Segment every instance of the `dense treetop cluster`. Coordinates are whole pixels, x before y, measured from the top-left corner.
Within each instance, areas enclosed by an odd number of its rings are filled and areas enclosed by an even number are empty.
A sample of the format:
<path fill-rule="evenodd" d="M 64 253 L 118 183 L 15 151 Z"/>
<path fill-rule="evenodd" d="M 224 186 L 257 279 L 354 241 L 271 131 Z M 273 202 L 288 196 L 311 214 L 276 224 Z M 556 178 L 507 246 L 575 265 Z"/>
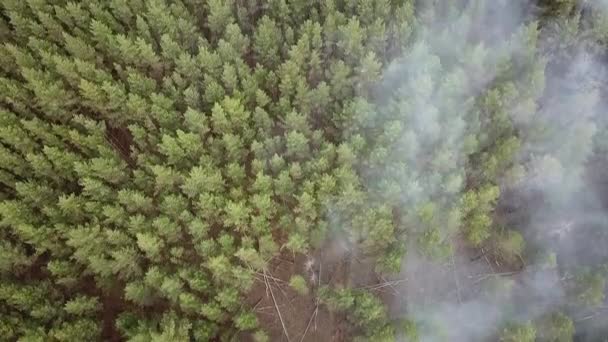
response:
<path fill-rule="evenodd" d="M 479 28 L 493 17 L 489 1 L 420 2 L 407 0 L 106 0 L 84 1 L 44 0 L 4 0 L 0 6 L 0 334 L 7 341 L 92 341 L 96 340 L 175 341 L 237 340 L 248 334 L 261 341 L 271 338 L 244 299 L 272 259 L 282 254 L 311 256 L 335 235 L 372 262 L 376 274 L 399 273 L 406 250 L 413 248 L 432 261 L 450 258 L 456 237 L 472 248 L 484 248 L 509 265 L 533 254 L 520 231 L 496 217 L 501 195 L 529 178 L 538 165 L 567 169 L 566 158 L 529 157 L 534 141 L 555 133 L 543 119 L 542 103 L 551 88 L 548 72 L 570 62 L 581 47 L 603 57 L 608 31 L 602 12 L 570 1 L 537 1 L 518 24 L 493 33 Z M 381 300 L 371 292 L 335 283 L 310 290 L 308 280 L 296 274 L 288 282 L 298 293 L 315 297 L 334 312 L 346 312 L 350 335 L 373 341 L 418 338 L 415 321 L 390 319 Z M 569 341 L 576 329 L 565 307 L 530 322 L 508 322 L 497 331 L 503 341 Z M 604 259 L 577 269 L 568 288 L 584 308 L 604 303 Z M 606 152 L 605 122 L 593 126 L 581 124 L 571 138 L 573 151 Z"/>

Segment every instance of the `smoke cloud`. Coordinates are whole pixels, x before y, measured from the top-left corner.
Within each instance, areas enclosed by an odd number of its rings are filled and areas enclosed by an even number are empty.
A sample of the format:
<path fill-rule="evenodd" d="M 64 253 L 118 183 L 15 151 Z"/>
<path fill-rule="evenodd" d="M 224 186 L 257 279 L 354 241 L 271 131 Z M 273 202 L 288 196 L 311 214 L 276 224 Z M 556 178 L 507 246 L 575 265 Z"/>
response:
<path fill-rule="evenodd" d="M 531 6 L 520 1 L 470 1 L 464 13 L 453 12 L 446 4 L 444 12 L 425 11 L 423 3 L 414 39 L 406 54 L 387 67 L 371 101 L 377 114 L 359 125 L 372 132 L 378 132 L 377 149 L 371 151 L 362 170 L 366 187 L 372 191 L 374 202 L 397 201 L 403 208 L 401 220 L 409 231 L 407 252 L 398 278 L 407 280 L 397 285 L 390 309 L 392 317 L 407 317 L 419 324 L 422 341 L 482 341 L 494 338 L 507 322 L 529 322 L 564 307 L 577 315 L 567 282 L 572 267 L 593 263 L 608 256 L 605 247 L 597 245 L 589 231 L 604 228 L 608 221 L 600 197 L 587 175 L 599 121 L 607 113 L 600 89 L 607 79 L 605 67 L 583 45 L 574 52 L 575 57 L 559 67 L 545 64 L 545 58 L 535 53 L 536 27 L 526 8 Z M 479 100 L 500 102 L 496 106 L 505 113 L 494 114 L 498 119 L 510 120 L 518 133 L 521 146 L 516 157 L 517 165 L 500 179 L 502 191 L 493 229 L 499 225 L 522 234 L 528 244 L 518 269 L 508 268 L 498 260 L 488 257 L 487 251 L 468 248 L 455 227 L 463 223 L 453 214 L 460 204 L 459 194 L 466 185 L 471 154 L 499 138 L 484 130 L 474 106 Z M 503 86 L 505 72 L 518 75 L 507 86 Z M 527 68 L 525 64 L 534 59 L 535 68 Z M 532 70 L 543 70 L 544 76 Z"/>

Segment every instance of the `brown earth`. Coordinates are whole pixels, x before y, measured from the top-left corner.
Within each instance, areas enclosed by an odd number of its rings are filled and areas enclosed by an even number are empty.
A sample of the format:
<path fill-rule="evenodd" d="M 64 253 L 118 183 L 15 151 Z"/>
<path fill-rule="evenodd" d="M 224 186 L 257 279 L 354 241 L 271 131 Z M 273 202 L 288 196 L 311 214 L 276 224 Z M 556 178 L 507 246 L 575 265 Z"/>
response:
<path fill-rule="evenodd" d="M 256 277 L 256 283 L 247 296 L 247 303 L 252 306 L 259 320 L 261 328 L 269 335 L 271 341 L 345 341 L 343 330 L 346 326 L 342 317 L 329 312 L 326 307 L 318 303 L 316 296 L 318 285 L 340 282 L 344 272 L 344 265 L 340 263 L 323 263 L 320 258 L 310 265 L 311 258 L 301 255 L 294 256 L 287 253 L 283 253 L 278 257 L 272 260 L 266 272 L 266 277 L 262 271 Z M 288 283 L 291 276 L 298 274 L 306 277 L 310 288 L 309 295 L 300 295 L 289 287 Z M 243 340 L 252 341 L 251 336 L 246 336 Z"/>
<path fill-rule="evenodd" d="M 335 287 L 347 286 L 353 288 L 366 289 L 378 295 L 385 303 L 392 317 L 402 316 L 407 310 L 408 305 L 432 305 L 437 301 L 464 301 L 478 295 L 486 281 L 494 277 L 505 278 L 517 278 L 520 266 L 506 264 L 495 258 L 486 250 L 467 247 L 462 239 L 454 239 L 455 257 L 442 264 L 426 261 L 422 258 L 406 260 L 403 267 L 408 271 L 401 274 L 385 278 L 375 273 L 372 261 L 348 250 L 339 243 L 330 242 L 323 248 L 310 256 L 295 255 L 285 252 L 271 261 L 264 277 L 263 272 L 258 274 L 255 285 L 247 297 L 247 304 L 254 308 L 262 328 L 268 335 L 271 341 L 347 341 L 351 339 L 352 333 L 343 315 L 330 312 L 323 304 L 317 305 L 316 291 L 319 286 L 328 285 Z M 300 295 L 290 288 L 288 284 L 290 277 L 297 274 L 307 277 L 311 291 L 308 295 Z M 242 341 L 253 341 L 252 336 L 243 336 Z"/>

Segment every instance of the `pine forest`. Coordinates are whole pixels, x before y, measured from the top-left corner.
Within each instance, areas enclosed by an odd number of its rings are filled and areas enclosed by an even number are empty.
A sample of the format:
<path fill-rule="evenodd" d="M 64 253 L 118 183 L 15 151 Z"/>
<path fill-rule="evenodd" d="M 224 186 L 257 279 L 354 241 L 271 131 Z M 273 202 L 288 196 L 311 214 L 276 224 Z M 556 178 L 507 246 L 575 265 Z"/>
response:
<path fill-rule="evenodd" d="M 103 341 L 161 342 L 212 341 L 529 342 L 608 341 L 608 0 L 0 0 L 0 342 Z"/>

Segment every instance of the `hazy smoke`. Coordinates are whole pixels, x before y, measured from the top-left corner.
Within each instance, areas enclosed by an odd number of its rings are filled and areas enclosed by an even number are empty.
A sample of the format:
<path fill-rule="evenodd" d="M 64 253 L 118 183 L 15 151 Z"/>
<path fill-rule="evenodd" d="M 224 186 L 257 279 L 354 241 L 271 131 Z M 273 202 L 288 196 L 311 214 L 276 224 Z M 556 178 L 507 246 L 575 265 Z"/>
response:
<path fill-rule="evenodd" d="M 502 272 L 499 264 L 483 255 L 475 258 L 470 249 L 452 243 L 453 231 L 449 229 L 449 217 L 438 217 L 439 240 L 452 245 L 452 262 L 438 263 L 421 252 L 417 238 L 409 240 L 410 244 L 400 277 L 408 280 L 398 287 L 399 293 L 390 310 L 395 317 L 404 315 L 421 324 L 422 341 L 481 341 L 493 337 L 507 321 L 529 321 L 569 303 L 561 272 L 546 262 L 547 256 L 555 252 L 561 265 L 580 262 L 580 250 L 594 244 L 574 235 L 591 221 L 605 221 L 603 210 L 585 177 L 585 167 L 592 150 L 597 118 L 607 112 L 601 101 L 599 85 L 606 80 L 605 68 L 581 47 L 570 62 L 557 68 L 547 67 L 545 71 L 546 85 L 540 83 L 538 93 L 529 95 L 530 101 L 506 105 L 507 114 L 521 134 L 522 149 L 518 158 L 523 167 L 516 181 L 504 179 L 509 195 L 502 196 L 501 205 L 511 208 L 505 215 L 504 224 L 521 232 L 536 255 L 529 255 L 521 272 Z M 434 213 L 448 212 L 456 206 L 466 178 L 465 165 L 470 149 L 470 138 L 481 133 L 478 127 L 469 124 L 474 119 L 473 104 L 476 97 L 490 89 L 494 81 L 499 82 L 505 61 L 511 58 L 525 58 L 531 54 L 525 25 L 531 21 L 524 9 L 531 6 L 519 1 L 471 1 L 464 14 L 452 15 L 446 5 L 446 14 L 423 12 L 414 42 L 405 55 L 387 67 L 374 100 L 379 115 L 370 126 L 384 132 L 377 140 L 390 146 L 387 151 L 376 151 L 385 160 L 380 164 L 371 153 L 368 169 L 363 170 L 368 188 L 375 192 L 378 200 L 396 197 L 410 213 L 403 219 L 422 236 L 427 227 L 419 228 L 420 222 L 415 213 L 429 201 L 441 204 Z M 522 79 L 539 75 L 522 74 Z"/>

